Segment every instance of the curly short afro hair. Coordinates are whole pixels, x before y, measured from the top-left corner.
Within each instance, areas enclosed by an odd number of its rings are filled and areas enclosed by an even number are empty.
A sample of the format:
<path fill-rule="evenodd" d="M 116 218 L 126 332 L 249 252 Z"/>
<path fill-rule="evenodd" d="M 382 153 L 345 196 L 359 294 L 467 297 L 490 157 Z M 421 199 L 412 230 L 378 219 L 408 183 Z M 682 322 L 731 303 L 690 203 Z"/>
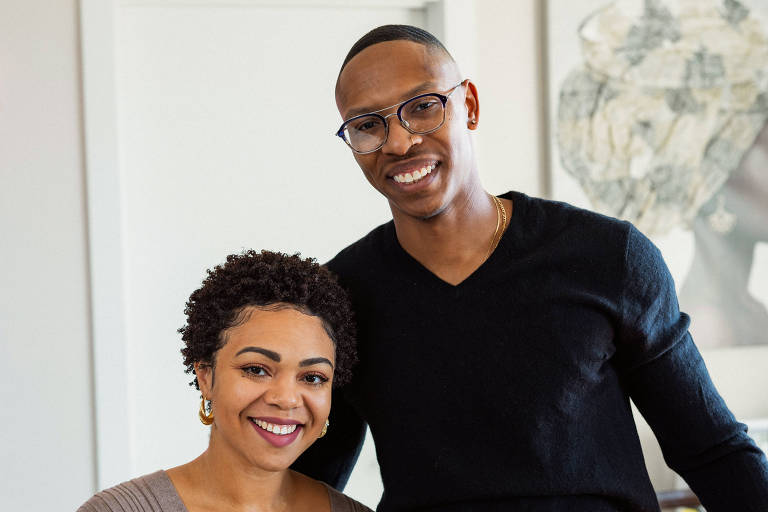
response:
<path fill-rule="evenodd" d="M 187 324 L 179 329 L 186 347 L 181 350 L 187 373 L 194 373 L 194 363 L 199 362 L 214 365 L 216 352 L 226 343 L 226 330 L 246 322 L 250 315 L 242 315 L 245 308 L 277 306 L 294 308 L 303 313 L 320 318 L 325 329 L 334 344 L 336 355 L 336 366 L 334 374 L 334 388 L 348 383 L 357 360 L 354 321 L 349 298 L 332 273 L 312 258 L 303 259 L 299 254 L 290 255 L 265 250 L 260 252 L 249 250 L 242 253 L 227 256 L 225 263 L 208 270 L 201 287 L 192 293 L 184 311 L 187 318 Z M 190 384 L 200 388 L 196 377 Z"/>

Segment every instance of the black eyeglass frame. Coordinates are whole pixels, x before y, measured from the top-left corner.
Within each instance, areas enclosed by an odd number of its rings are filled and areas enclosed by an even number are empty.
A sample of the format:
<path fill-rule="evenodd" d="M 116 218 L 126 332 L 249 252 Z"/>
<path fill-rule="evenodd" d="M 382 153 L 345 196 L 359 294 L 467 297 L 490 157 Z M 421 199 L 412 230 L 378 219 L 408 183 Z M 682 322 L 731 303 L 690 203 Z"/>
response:
<path fill-rule="evenodd" d="M 445 119 L 445 111 L 448 99 L 455 90 L 469 81 L 469 79 L 464 79 L 463 81 L 452 87 L 444 94 L 435 92 L 425 93 L 415 96 L 404 101 L 375 111 L 361 114 L 345 120 L 335 134 L 339 137 L 357 154 L 368 154 L 377 151 L 386 144 L 389 134 L 389 127 L 388 118 L 396 115 L 402 127 L 411 133 L 416 134 L 427 134 L 432 133 L 438 130 L 444 125 Z M 405 105 L 415 100 L 431 96 L 437 97 L 442 102 L 443 115 L 443 119 L 435 128 L 425 131 L 419 131 L 411 129 L 408 125 L 407 121 L 403 120 L 401 113 Z M 385 129 L 385 136 L 381 144 L 374 149 L 367 151 L 358 151 L 352 146 L 343 133 L 347 125 L 356 120 L 371 116 L 378 117 L 383 122 Z M 378 113 L 398 106 L 396 111 L 384 116 Z"/>

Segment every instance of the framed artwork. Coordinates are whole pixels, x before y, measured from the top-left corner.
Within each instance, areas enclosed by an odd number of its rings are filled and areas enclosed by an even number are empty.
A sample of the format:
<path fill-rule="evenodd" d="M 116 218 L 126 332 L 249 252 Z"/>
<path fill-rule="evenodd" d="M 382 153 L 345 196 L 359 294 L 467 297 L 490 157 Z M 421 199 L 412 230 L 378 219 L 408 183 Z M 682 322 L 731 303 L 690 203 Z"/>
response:
<path fill-rule="evenodd" d="M 550 0 L 547 5 L 547 34 L 552 197 L 632 222 L 660 248 L 677 284 L 681 309 L 692 316 L 691 331 L 699 348 L 768 344 L 768 107 L 768 3 L 762 0 Z"/>

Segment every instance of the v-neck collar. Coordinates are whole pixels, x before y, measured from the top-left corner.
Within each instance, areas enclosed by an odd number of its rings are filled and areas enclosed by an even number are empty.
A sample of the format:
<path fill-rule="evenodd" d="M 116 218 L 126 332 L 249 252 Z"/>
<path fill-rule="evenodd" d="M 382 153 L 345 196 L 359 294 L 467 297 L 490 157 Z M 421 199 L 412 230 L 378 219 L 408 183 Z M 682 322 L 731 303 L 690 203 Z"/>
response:
<path fill-rule="evenodd" d="M 387 235 L 391 249 L 390 255 L 397 264 L 421 277 L 426 282 L 442 288 L 457 291 L 483 283 L 488 275 L 494 274 L 488 271 L 504 261 L 508 261 L 507 257 L 514 244 L 515 238 L 519 236 L 523 217 L 525 213 L 527 196 L 519 192 L 511 191 L 497 197 L 511 200 L 513 204 L 512 211 L 509 218 L 509 223 L 496 248 L 482 264 L 460 282 L 454 285 L 444 280 L 421 263 L 403 248 L 397 237 L 394 221 L 390 221 L 387 226 Z"/>

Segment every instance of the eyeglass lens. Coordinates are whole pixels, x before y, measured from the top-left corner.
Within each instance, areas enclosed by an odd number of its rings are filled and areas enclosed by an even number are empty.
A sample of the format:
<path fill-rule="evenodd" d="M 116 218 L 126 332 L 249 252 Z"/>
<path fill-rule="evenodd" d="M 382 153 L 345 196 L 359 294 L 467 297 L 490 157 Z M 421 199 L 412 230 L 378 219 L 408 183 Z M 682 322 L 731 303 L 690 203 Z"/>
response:
<path fill-rule="evenodd" d="M 427 95 L 415 98 L 403 104 L 400 111 L 400 116 L 407 129 L 413 133 L 424 133 L 432 131 L 440 127 L 444 121 L 445 111 L 443 101 L 437 95 Z M 353 149 L 360 152 L 371 152 L 382 146 L 386 141 L 388 133 L 386 122 L 382 116 L 372 114 L 351 120 L 344 126 L 343 133 L 346 140 Z"/>

